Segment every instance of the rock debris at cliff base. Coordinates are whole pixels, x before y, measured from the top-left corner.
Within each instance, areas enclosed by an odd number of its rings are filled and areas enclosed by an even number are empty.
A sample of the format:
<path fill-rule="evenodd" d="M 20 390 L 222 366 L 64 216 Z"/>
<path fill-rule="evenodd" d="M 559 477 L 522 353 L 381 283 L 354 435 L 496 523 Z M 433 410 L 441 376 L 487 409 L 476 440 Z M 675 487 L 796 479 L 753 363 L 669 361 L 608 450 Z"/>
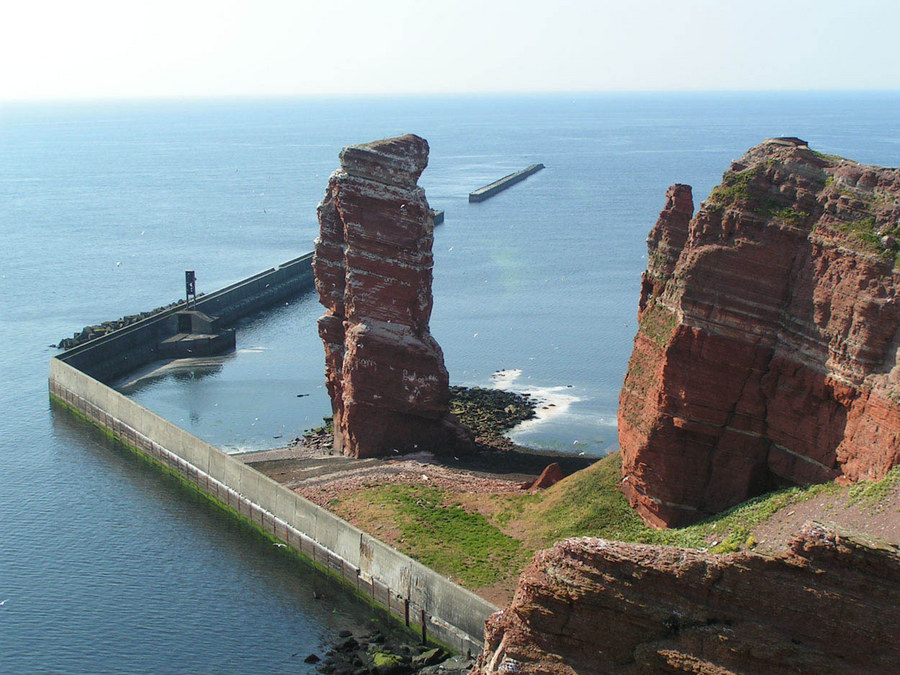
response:
<path fill-rule="evenodd" d="M 690 186 L 671 186 L 666 204 L 648 238 L 648 266 L 642 279 L 638 332 L 620 398 L 618 422 L 623 459 L 623 488 L 642 518 L 656 527 L 676 526 L 695 521 L 777 487 L 833 480 L 855 481 L 881 478 L 900 461 L 900 307 L 898 301 L 897 241 L 900 230 L 900 170 L 868 166 L 814 152 L 802 140 L 768 139 L 734 162 L 696 214 Z"/>

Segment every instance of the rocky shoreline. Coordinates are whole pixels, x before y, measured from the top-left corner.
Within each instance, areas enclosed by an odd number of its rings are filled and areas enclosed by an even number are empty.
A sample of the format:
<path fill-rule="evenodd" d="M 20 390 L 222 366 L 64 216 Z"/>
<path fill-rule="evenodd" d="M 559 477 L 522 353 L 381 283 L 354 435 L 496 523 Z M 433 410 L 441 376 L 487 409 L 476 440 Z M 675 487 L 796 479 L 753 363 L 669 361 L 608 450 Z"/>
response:
<path fill-rule="evenodd" d="M 535 418 L 538 402 L 526 393 L 521 394 L 503 390 L 478 387 L 450 386 L 450 410 L 475 436 L 476 447 L 481 450 L 516 450 L 515 444 L 502 435 L 523 421 Z M 290 447 L 301 445 L 324 454 L 331 454 L 333 450 L 333 433 L 332 418 L 324 418 L 325 424 L 309 431 L 291 441 Z"/>
<path fill-rule="evenodd" d="M 509 449 L 514 445 L 502 435 L 519 424 L 536 416 L 537 402 L 527 393 L 520 394 L 504 390 L 473 387 L 450 386 L 450 411 L 475 434 L 476 445 L 497 449 Z"/>
<path fill-rule="evenodd" d="M 387 634 L 380 629 L 367 632 L 354 633 L 348 630 L 341 630 L 322 656 L 312 652 L 303 661 L 308 664 L 315 664 L 315 671 L 327 675 L 460 675 L 467 674 L 475 661 L 468 656 L 454 656 L 439 646 L 418 642 L 408 633 L 391 632 Z"/>

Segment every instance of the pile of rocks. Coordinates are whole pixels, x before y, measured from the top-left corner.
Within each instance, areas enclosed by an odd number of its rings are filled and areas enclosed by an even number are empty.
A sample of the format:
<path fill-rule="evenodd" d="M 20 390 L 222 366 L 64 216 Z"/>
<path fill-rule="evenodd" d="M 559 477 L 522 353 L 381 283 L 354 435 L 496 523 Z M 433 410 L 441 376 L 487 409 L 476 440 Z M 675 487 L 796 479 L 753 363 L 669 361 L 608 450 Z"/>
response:
<path fill-rule="evenodd" d="M 521 394 L 503 390 L 474 387 L 450 386 L 450 411 L 466 426 L 473 432 L 477 444 L 482 449 L 508 450 L 514 448 L 514 444 L 501 435 L 523 421 L 534 418 L 537 404 L 527 393 Z M 325 425 L 306 431 L 302 437 L 291 441 L 290 446 L 302 445 L 325 454 L 333 454 L 333 417 L 324 418 Z"/>
<path fill-rule="evenodd" d="M 527 393 L 523 394 L 497 389 L 487 389 L 479 387 L 450 386 L 450 411 L 478 437 L 500 435 L 524 421 L 535 417 L 536 404 Z"/>
<path fill-rule="evenodd" d="M 350 631 L 345 630 L 338 633 L 339 641 L 321 657 L 313 653 L 306 657 L 305 663 L 316 664 L 316 671 L 328 675 L 406 675 L 414 673 L 422 675 L 461 675 L 469 671 L 473 663 L 472 659 L 460 656 L 452 656 L 438 646 L 416 644 L 393 637 L 388 637 L 379 630 L 356 636 Z"/>
<path fill-rule="evenodd" d="M 160 313 L 184 305 L 184 300 L 171 303 L 169 305 L 133 315 L 127 315 L 116 320 L 106 321 L 97 325 L 86 326 L 79 332 L 74 333 L 72 338 L 64 338 L 57 344 L 53 346 L 59 349 L 68 350 L 85 343 L 89 341 L 153 316 Z"/>

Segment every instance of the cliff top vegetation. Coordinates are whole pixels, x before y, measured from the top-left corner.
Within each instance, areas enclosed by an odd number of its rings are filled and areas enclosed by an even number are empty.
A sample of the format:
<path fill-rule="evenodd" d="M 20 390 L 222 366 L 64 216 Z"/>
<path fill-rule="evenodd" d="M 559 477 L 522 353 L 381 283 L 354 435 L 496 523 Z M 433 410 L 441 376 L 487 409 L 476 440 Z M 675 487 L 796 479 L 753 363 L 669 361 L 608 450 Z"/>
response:
<path fill-rule="evenodd" d="M 896 545 L 900 540 L 900 466 L 881 481 L 844 486 L 833 483 L 785 489 L 752 499 L 704 521 L 682 528 L 659 530 L 648 527 L 631 508 L 618 486 L 621 480 L 621 456 L 617 451 L 541 493 L 476 494 L 425 485 L 373 485 L 335 500 L 329 505 L 334 511 L 434 569 L 495 602 L 502 603 L 511 598 L 518 576 L 534 552 L 565 538 L 582 536 L 683 547 L 723 553 L 741 550 L 775 551 L 799 526 L 798 518 L 820 519 L 857 529 L 864 535 Z M 816 503 L 811 515 L 803 505 Z"/>

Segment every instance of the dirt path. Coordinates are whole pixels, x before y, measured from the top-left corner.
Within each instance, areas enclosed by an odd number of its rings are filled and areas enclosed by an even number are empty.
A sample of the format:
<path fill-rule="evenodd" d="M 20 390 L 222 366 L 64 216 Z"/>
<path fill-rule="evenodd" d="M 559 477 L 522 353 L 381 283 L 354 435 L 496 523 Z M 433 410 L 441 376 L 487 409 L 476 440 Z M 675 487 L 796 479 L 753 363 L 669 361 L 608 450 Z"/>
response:
<path fill-rule="evenodd" d="M 884 495 L 874 499 L 853 499 L 850 487 L 835 494 L 825 494 L 814 497 L 804 502 L 783 508 L 753 530 L 752 534 L 757 543 L 754 551 L 762 553 L 770 553 L 786 548 L 787 543 L 804 524 L 811 521 L 834 526 L 838 529 L 852 531 L 876 542 L 900 545 L 900 484 L 896 484 Z"/>
<path fill-rule="evenodd" d="M 472 494 L 495 494 L 521 491 L 523 483 L 531 483 L 550 463 L 559 462 L 565 475 L 581 469 L 593 462 L 592 458 L 533 452 L 520 448 L 505 450 L 484 450 L 468 455 L 439 457 L 426 452 L 381 459 L 356 459 L 326 453 L 299 445 L 291 447 L 239 456 L 244 462 L 321 506 L 327 506 L 329 502 L 372 485 L 422 483 Z"/>

